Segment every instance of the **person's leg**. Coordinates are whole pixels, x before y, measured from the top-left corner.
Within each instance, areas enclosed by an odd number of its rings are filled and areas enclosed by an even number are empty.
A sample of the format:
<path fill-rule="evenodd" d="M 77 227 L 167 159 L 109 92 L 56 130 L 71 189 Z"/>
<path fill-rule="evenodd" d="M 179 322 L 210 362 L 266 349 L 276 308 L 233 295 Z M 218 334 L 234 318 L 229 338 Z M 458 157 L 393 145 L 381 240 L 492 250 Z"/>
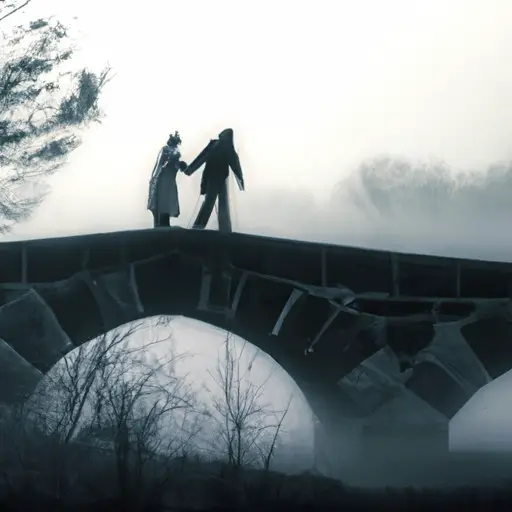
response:
<path fill-rule="evenodd" d="M 205 228 L 212 213 L 217 197 L 217 191 L 213 191 L 206 194 L 202 205 L 197 216 L 193 226 L 194 229 L 203 229 Z"/>
<path fill-rule="evenodd" d="M 232 228 L 230 216 L 229 202 L 228 195 L 228 183 L 226 179 L 222 185 L 218 197 L 218 213 L 219 231 L 224 232 L 231 232 Z"/>
<path fill-rule="evenodd" d="M 170 226 L 170 215 L 168 214 L 160 214 L 160 226 L 162 227 L 166 227 Z"/>
<path fill-rule="evenodd" d="M 159 218 L 157 212 L 152 210 L 151 212 L 153 216 L 153 227 L 155 228 L 159 226 Z"/>

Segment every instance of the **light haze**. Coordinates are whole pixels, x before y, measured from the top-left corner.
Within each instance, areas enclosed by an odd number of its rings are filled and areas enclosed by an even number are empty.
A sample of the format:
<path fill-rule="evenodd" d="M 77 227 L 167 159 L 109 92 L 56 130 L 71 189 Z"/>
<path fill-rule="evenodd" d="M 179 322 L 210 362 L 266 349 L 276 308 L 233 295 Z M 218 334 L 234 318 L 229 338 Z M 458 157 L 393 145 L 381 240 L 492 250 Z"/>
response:
<path fill-rule="evenodd" d="M 117 2 L 47 0 L 34 3 L 15 21 L 52 14 L 77 26 L 77 42 L 84 48 L 76 63 L 97 66 L 110 62 L 117 75 L 103 96 L 105 121 L 84 133 L 85 141 L 62 172 L 50 180 L 52 193 L 30 221 L 18 226 L 5 240 L 124 230 L 151 227 L 151 215 L 145 209 L 148 180 L 157 153 L 171 131 L 179 130 L 183 138 L 182 155 L 189 162 L 222 128 L 232 127 L 246 178 L 246 193 L 231 192 L 234 226 L 237 231 L 422 252 L 512 260 L 509 230 L 512 208 L 497 213 L 488 211 L 489 193 L 484 171 L 491 163 L 511 161 L 510 133 L 512 128 L 512 30 L 512 4 L 506 0 L 404 0 L 287 2 L 185 1 L 147 1 L 140 5 Z M 454 183 L 462 183 L 470 170 L 483 181 L 470 213 L 446 204 L 442 220 L 433 214 L 436 207 L 399 209 L 392 215 L 374 218 L 354 203 L 350 195 L 361 179 L 357 169 L 362 160 L 385 152 L 415 161 L 438 159 L 445 162 L 453 174 Z M 504 410 L 504 394 L 510 391 L 508 374 L 477 394 L 464 410 L 464 422 L 452 421 L 452 437 L 460 447 L 499 438 L 502 446 L 510 446 L 510 415 L 490 412 Z M 188 226 L 198 201 L 199 176 L 178 178 L 182 213 L 178 224 Z M 390 183 L 397 178 L 388 170 Z"/>

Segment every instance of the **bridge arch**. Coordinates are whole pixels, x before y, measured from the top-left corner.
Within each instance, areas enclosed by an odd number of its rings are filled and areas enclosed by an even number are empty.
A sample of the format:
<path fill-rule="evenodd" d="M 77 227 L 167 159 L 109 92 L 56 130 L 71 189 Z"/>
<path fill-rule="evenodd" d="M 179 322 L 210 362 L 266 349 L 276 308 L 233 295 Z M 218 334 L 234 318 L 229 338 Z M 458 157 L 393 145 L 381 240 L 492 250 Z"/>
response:
<path fill-rule="evenodd" d="M 116 350 L 135 350 L 135 358 L 141 355 L 160 361 L 170 357 L 177 363 L 174 367 L 174 376 L 185 378 L 186 389 L 192 391 L 200 402 L 207 406 L 212 397 L 220 396 L 221 391 L 208 373 L 216 374 L 217 364 L 223 364 L 223 347 L 228 337 L 235 357 L 240 356 L 240 370 L 244 375 L 244 382 L 258 387 L 262 385 L 260 405 L 269 404 L 278 412 L 289 405 L 288 413 L 284 419 L 283 428 L 286 433 L 284 440 L 285 451 L 280 452 L 276 462 L 279 467 L 290 467 L 292 455 L 299 466 L 293 470 L 303 471 L 311 468 L 313 453 L 313 431 L 312 412 L 296 383 L 276 362 L 247 341 L 232 336 L 227 331 L 210 329 L 207 324 L 183 317 L 152 317 L 127 324 L 87 343 L 81 346 L 87 349 L 83 354 L 97 354 L 95 344 L 99 343 L 100 351 L 104 340 L 108 346 L 113 342 Z M 33 398 L 38 399 L 38 390 L 44 394 L 43 404 L 48 400 L 60 396 L 59 383 L 62 378 L 66 379 L 68 364 L 72 367 L 79 348 L 75 348 L 59 360 L 46 374 L 51 378 L 46 381 L 44 375 Z M 200 444 L 208 441 L 208 429 L 198 439 Z M 58 402 L 51 414 L 59 414 Z"/>
<path fill-rule="evenodd" d="M 80 237 L 68 239 L 65 245 L 53 244 L 48 240 L 35 241 L 27 283 L 4 285 L 0 325 L 0 336 L 6 344 L 43 374 L 63 355 L 74 348 L 130 321 L 160 315 L 181 316 L 197 320 L 229 331 L 250 342 L 269 355 L 295 380 L 307 398 L 314 403 L 326 402 L 324 379 L 318 378 L 328 370 L 309 363 L 311 359 L 305 356 L 305 350 L 324 321 L 323 314 L 330 309 L 328 301 L 320 298 L 316 301 L 316 319 L 310 312 L 307 316 L 295 315 L 294 322 L 280 320 L 281 313 L 296 289 L 292 281 L 234 268 L 230 269 L 230 308 L 221 310 L 209 307 L 204 293 L 209 271 L 205 264 L 216 256 L 207 241 L 184 252 L 177 246 L 161 252 L 150 243 L 166 241 L 156 229 L 146 240 L 146 247 L 132 247 L 132 254 L 127 257 L 126 247 L 111 240 L 105 235 L 92 243 Z M 136 253 L 141 252 L 149 257 L 141 258 Z"/>
<path fill-rule="evenodd" d="M 0 244 L 0 331 L 1 345 L 0 370 L 5 380 L 0 387 L 0 401 L 17 401 L 58 359 L 77 346 L 130 321 L 158 315 L 183 316 L 225 329 L 247 340 L 272 357 L 297 383 L 318 419 L 335 433 L 343 419 L 368 415 L 363 394 L 346 392 L 351 386 L 349 377 L 357 367 L 380 357 L 392 361 L 402 376 L 410 359 L 417 359 L 402 385 L 449 420 L 479 387 L 512 367 L 512 356 L 508 341 L 512 333 L 510 301 L 503 284 L 512 274 L 511 265 L 494 270 L 487 264 L 424 257 L 420 263 L 405 254 L 400 272 L 397 254 L 252 237 L 246 235 L 157 229 L 149 230 Z M 464 345 L 471 363 L 460 365 L 455 353 Z M 393 401 L 393 391 L 379 401 Z M 493 330 L 494 344 L 486 343 Z M 358 307 L 346 307 L 353 300 Z"/>

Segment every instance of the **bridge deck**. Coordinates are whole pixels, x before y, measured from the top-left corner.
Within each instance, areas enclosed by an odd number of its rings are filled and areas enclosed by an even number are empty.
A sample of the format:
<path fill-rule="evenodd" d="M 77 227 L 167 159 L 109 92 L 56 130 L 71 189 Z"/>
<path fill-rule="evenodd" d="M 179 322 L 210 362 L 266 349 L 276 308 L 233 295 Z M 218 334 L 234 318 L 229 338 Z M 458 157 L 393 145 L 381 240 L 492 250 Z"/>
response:
<path fill-rule="evenodd" d="M 0 283 L 40 283 L 65 279 L 82 269 L 100 269 L 156 257 L 161 254 L 177 251 L 192 257 L 207 258 L 226 252 L 233 266 L 260 274 L 271 275 L 314 286 L 331 287 L 343 285 L 357 293 L 373 293 L 398 297 L 483 298 L 502 298 L 510 296 L 512 277 L 512 263 L 504 263 L 400 253 L 258 236 L 239 233 L 223 234 L 216 231 L 201 231 L 161 228 L 0 243 Z"/>
<path fill-rule="evenodd" d="M 385 355 L 386 368 L 393 368 L 396 382 L 404 380 L 408 396 L 412 392 L 447 418 L 451 418 L 475 390 L 512 367 L 509 285 L 512 272 L 512 264 L 415 255 L 238 234 L 163 228 L 0 244 L 0 338 L 24 359 L 1 358 L 0 378 L 9 383 L 2 388 L 10 392 L 13 368 L 21 368 L 23 359 L 44 373 L 72 346 L 77 346 L 132 320 L 160 315 L 180 315 L 226 329 L 247 340 L 275 359 L 297 382 L 320 419 L 336 426 L 336 411 L 361 416 L 400 396 L 402 388 L 391 386 L 369 398 L 367 382 L 381 382 L 371 378 L 373 363 L 365 366 L 371 373 L 350 373 L 376 354 Z M 226 258 L 235 269 L 228 274 L 211 271 L 218 258 Z M 339 302 L 346 293 L 338 287 L 345 286 L 356 294 L 349 308 Z M 427 349 L 439 364 L 417 355 Z M 27 387 L 36 380 L 33 374 L 26 374 Z M 364 390 L 356 388 L 362 374 Z M 12 285 L 23 290 L 8 290 Z M 406 368 L 413 373 L 403 375 Z"/>

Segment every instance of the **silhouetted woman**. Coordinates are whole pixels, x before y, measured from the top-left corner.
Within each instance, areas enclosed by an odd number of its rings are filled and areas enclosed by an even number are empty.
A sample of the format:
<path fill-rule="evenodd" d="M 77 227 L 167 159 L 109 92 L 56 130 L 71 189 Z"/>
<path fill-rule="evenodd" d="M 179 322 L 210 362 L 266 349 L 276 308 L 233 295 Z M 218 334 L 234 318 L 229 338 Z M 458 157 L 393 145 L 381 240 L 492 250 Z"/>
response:
<path fill-rule="evenodd" d="M 170 135 L 166 145 L 160 151 L 155 165 L 152 174 L 150 182 L 147 208 L 152 212 L 154 220 L 154 227 L 170 226 L 170 217 L 177 218 L 180 214 L 179 200 L 176 180 L 177 171 L 182 171 L 187 167 L 185 162 L 180 160 L 181 156 L 178 148 L 181 143 L 181 139 L 177 131 L 174 135 Z"/>

